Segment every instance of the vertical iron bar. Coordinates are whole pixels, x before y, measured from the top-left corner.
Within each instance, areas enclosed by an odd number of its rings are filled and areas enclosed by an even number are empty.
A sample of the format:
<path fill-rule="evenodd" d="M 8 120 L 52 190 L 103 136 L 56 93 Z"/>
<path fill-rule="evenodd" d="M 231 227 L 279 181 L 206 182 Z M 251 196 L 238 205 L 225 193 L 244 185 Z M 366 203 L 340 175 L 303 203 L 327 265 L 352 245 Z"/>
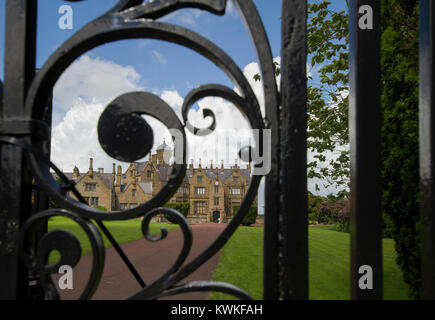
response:
<path fill-rule="evenodd" d="M 421 266 L 422 278 L 421 299 L 435 299 L 435 198 L 434 194 L 435 188 L 434 182 L 435 174 L 434 152 L 435 148 L 435 130 L 434 91 L 433 84 L 434 66 L 433 61 L 434 47 L 434 38 L 435 32 L 434 27 L 435 7 L 431 0 L 420 0 L 420 19 L 419 70 L 420 81 L 419 94 L 419 138 L 420 144 L 419 148 L 420 156 L 420 194 L 421 216 Z"/>
<path fill-rule="evenodd" d="M 265 205 L 264 210 L 264 217 L 263 262 L 263 300 L 277 300 L 279 297 L 279 278 L 278 271 L 279 239 L 279 190 L 279 169 L 278 165 L 279 155 L 279 139 L 278 132 L 279 128 L 271 128 L 271 169 L 265 180 L 265 184 L 264 201 Z"/>
<path fill-rule="evenodd" d="M 32 214 L 45 210 L 49 208 L 49 198 L 45 191 L 38 186 L 34 185 L 33 190 L 35 196 L 33 202 L 33 207 Z M 44 300 L 45 294 L 40 282 L 39 272 L 31 272 L 29 277 L 33 279 L 29 286 L 30 295 L 32 300 Z M 49 160 L 51 151 L 51 130 L 49 130 L 47 135 L 43 141 L 39 142 L 39 149 L 44 150 L 44 154 Z M 52 122 L 52 102 L 53 98 L 51 94 L 48 100 L 43 120 L 49 128 L 51 128 Z M 36 253 L 36 247 L 40 240 L 48 231 L 48 223 L 46 220 L 39 228 L 39 230 L 36 235 L 35 245 L 34 249 Z M 40 70 L 37 68 L 36 73 Z M 33 180 L 32 184 L 36 182 Z"/>
<path fill-rule="evenodd" d="M 306 86 L 306 29 L 307 7 L 306 0 L 283 0 L 282 5 L 282 37 L 281 60 L 281 108 L 280 125 L 281 135 L 280 158 L 280 231 L 283 242 L 283 264 L 280 269 L 280 299 L 308 299 L 308 231 L 307 198 L 307 116 L 306 105 L 307 101 Z"/>
<path fill-rule="evenodd" d="M 18 250 L 18 238 L 19 228 L 31 212 L 31 176 L 24 163 L 23 153 L 21 149 L 15 146 L 1 145 L 0 150 L 0 278 L 0 299 L 18 299 L 27 297 L 28 279 L 28 270 L 19 259 Z M 26 93 L 35 71 L 36 19 L 36 0 L 7 0 L 6 5 L 5 69 L 5 74 L 3 107 L 1 113 L 2 119 L 22 119 L 27 115 L 23 114 Z"/>
<path fill-rule="evenodd" d="M 350 46 L 350 94 L 349 119 L 351 164 L 351 220 L 350 224 L 351 236 L 351 299 L 382 299 L 382 228 L 380 171 L 381 161 L 381 149 L 380 130 L 381 122 L 380 87 L 380 2 L 376 0 L 355 0 L 350 2 L 349 26 Z"/>

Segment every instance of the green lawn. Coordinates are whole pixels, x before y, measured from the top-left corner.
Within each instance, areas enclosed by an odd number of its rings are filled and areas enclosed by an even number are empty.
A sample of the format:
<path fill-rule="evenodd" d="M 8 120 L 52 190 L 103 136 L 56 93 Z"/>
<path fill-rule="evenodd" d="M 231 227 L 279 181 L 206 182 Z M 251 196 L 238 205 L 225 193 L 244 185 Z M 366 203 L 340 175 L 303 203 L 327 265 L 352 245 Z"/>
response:
<path fill-rule="evenodd" d="M 349 299 L 349 234 L 335 231 L 332 226 L 310 226 L 309 231 L 309 271 L 310 281 L 309 285 L 310 299 Z M 227 282 L 236 285 L 245 290 L 257 299 L 262 299 L 262 271 L 263 227 L 246 227 L 240 226 L 233 236 L 221 251 L 218 265 L 213 276 L 213 280 Z M 407 287 L 402 279 L 401 273 L 395 262 L 394 242 L 390 239 L 383 239 L 384 271 L 384 299 L 407 299 Z M 108 221 L 104 223 L 111 232 L 119 244 L 143 238 L 140 218 L 124 221 Z M 55 217 L 50 220 L 48 226 L 49 230 L 58 229 L 70 230 L 79 240 L 82 246 L 82 254 L 90 253 L 91 249 L 89 241 L 84 232 L 77 224 L 69 219 L 61 217 Z M 179 225 L 171 224 L 164 224 L 150 223 L 151 233 L 156 234 L 160 232 L 160 228 L 164 227 L 169 230 L 175 229 Z M 233 299 L 234 297 L 218 293 L 212 293 L 211 299 Z M 54 263 L 60 257 L 56 251 L 50 255 L 50 263 Z M 110 243 L 102 233 L 105 246 L 109 247 Z"/>
<path fill-rule="evenodd" d="M 309 299 L 350 299 L 349 253 L 350 249 L 349 234 L 335 231 L 329 226 L 310 226 L 309 231 Z M 263 227 L 242 227 L 242 225 L 221 251 L 219 262 L 213 276 L 213 280 L 228 282 L 236 285 L 250 293 L 256 299 L 262 299 L 262 263 Z M 390 239 L 383 239 L 384 299 L 407 299 L 407 287 L 402 278 L 401 272 L 395 263 L 394 242 Z M 234 297 L 219 293 L 211 293 L 211 299 L 233 299 Z"/>
<path fill-rule="evenodd" d="M 118 221 L 105 221 L 104 224 L 116 240 L 120 244 L 139 239 L 143 239 L 144 237 L 141 230 L 141 219 L 130 219 L 132 220 Z M 48 230 L 58 229 L 62 229 L 70 231 L 77 237 L 81 244 L 82 250 L 82 255 L 91 252 L 91 246 L 86 234 L 80 226 L 76 222 L 64 217 L 54 217 L 49 220 L 48 226 Z M 179 227 L 175 224 L 150 223 L 150 230 L 153 235 L 160 233 L 160 228 L 165 227 L 168 231 Z M 54 251 L 50 254 L 49 261 L 51 263 L 55 263 L 60 257 L 58 251 Z M 100 230 L 101 235 L 102 235 L 105 247 L 110 247 L 111 245 L 109 241 Z"/>

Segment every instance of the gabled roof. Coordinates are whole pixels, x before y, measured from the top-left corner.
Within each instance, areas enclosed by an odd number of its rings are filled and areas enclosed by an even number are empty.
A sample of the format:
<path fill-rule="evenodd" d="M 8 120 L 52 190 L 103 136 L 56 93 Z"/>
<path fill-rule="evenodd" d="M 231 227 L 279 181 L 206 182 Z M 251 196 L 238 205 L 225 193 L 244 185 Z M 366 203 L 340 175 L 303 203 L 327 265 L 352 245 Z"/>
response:
<path fill-rule="evenodd" d="M 98 176 L 109 189 L 111 189 L 113 185 L 113 174 L 111 173 L 98 173 L 94 172 L 94 174 Z"/>
<path fill-rule="evenodd" d="M 97 176 L 104 184 L 107 188 L 111 189 L 113 185 L 113 174 L 111 173 L 102 173 L 94 172 L 93 174 Z M 63 174 L 69 179 L 74 181 L 77 182 L 81 180 L 88 172 L 84 173 L 79 173 L 78 177 L 76 178 L 73 177 L 73 173 L 69 172 L 64 172 Z M 52 173 L 53 176 L 56 181 L 59 177 L 56 173 Z"/>
<path fill-rule="evenodd" d="M 142 182 L 138 183 L 140 187 L 146 195 L 147 194 L 152 194 L 152 183 L 150 182 Z"/>
<path fill-rule="evenodd" d="M 137 169 L 138 175 L 139 175 L 141 171 L 145 168 L 146 164 L 146 162 L 135 162 L 134 164 L 136 171 Z"/>

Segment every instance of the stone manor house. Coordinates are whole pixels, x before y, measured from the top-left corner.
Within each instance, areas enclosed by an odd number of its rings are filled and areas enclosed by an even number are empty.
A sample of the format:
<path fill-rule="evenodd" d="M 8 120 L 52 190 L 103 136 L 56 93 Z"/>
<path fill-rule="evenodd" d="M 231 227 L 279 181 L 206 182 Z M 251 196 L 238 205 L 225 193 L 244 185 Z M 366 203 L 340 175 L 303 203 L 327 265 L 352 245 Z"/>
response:
<path fill-rule="evenodd" d="M 121 166 L 113 164 L 113 169 L 111 173 L 105 173 L 103 168 L 93 169 L 93 161 L 91 157 L 89 171 L 81 173 L 75 166 L 72 173 L 64 173 L 68 178 L 76 181 L 76 187 L 86 200 L 90 206 L 98 206 L 103 207 L 109 211 L 117 211 L 135 207 L 151 199 L 162 187 L 168 180 L 171 169 L 171 165 L 165 162 L 168 152 L 172 154 L 172 149 L 164 142 L 157 149 L 155 154 L 150 155 L 149 160 L 142 162 L 135 162 L 130 164 L 127 170 L 123 174 Z M 200 163 L 196 169 L 191 162 L 188 168 L 183 182 L 169 202 L 188 202 L 190 206 L 187 218 L 190 222 L 227 222 L 233 215 L 233 207 L 240 204 L 249 186 L 251 170 L 250 164 L 244 170 L 236 164 L 230 168 L 224 168 L 223 161 L 220 167 L 214 167 L 212 163 L 207 167 L 203 168 Z M 253 204 L 257 206 L 257 196 Z"/>

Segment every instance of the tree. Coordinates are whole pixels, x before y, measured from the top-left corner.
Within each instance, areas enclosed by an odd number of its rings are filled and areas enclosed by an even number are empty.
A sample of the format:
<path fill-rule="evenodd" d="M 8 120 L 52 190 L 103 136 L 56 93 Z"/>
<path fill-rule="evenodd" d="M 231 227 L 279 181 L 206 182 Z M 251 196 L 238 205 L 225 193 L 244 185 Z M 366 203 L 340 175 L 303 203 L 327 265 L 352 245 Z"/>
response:
<path fill-rule="evenodd" d="M 312 68 L 319 64 L 317 71 L 321 83 L 314 83 L 310 76 L 307 89 L 308 105 L 308 137 L 307 146 L 314 155 L 313 160 L 308 163 L 308 177 L 321 179 L 327 182 L 324 187 L 331 185 L 340 190 L 339 195 L 348 195 L 349 167 L 348 94 L 348 15 L 345 11 L 335 12 L 330 9 L 331 1 L 323 0 L 317 3 L 308 4 L 307 43 L 307 52 L 311 57 L 311 64 Z"/>
<path fill-rule="evenodd" d="M 418 0 L 382 0 L 382 50 L 381 54 L 382 78 L 382 99 L 383 125 L 382 129 L 383 187 L 382 205 L 384 211 L 386 226 L 394 240 L 397 253 L 397 262 L 403 273 L 404 280 L 409 286 L 409 296 L 418 299 L 421 284 L 419 226 L 420 221 L 419 208 L 419 170 L 418 147 Z"/>
<path fill-rule="evenodd" d="M 419 228 L 420 221 L 419 210 L 419 177 L 418 142 L 418 0 L 381 0 L 382 35 L 381 51 L 382 111 L 383 115 L 382 136 L 382 169 L 383 189 L 382 202 L 384 225 L 384 233 L 393 237 L 397 254 L 397 262 L 403 273 L 404 280 L 409 286 L 409 297 L 418 298 L 421 284 Z M 348 89 L 348 15 L 344 12 L 334 12 L 329 9 L 331 2 L 322 0 L 308 5 L 307 44 L 312 66 L 321 65 L 317 70 L 320 80 L 319 84 L 308 83 L 308 148 L 315 153 L 314 160 L 308 163 L 308 177 L 325 179 L 337 187 L 344 187 L 339 195 L 347 195 L 346 185 L 349 177 L 348 124 L 348 97 L 345 93 Z M 331 160 L 326 155 L 333 151 L 337 156 Z M 326 162 L 327 168 L 320 166 L 319 162 Z M 279 65 L 275 70 L 279 75 Z"/>
<path fill-rule="evenodd" d="M 308 77 L 307 97 L 308 119 L 308 137 L 307 146 L 314 158 L 308 163 L 308 178 L 317 178 L 323 180 L 325 188 L 332 186 L 339 190 L 338 196 L 348 196 L 349 168 L 349 161 L 348 106 L 348 15 L 345 11 L 335 12 L 330 9 L 331 1 L 323 0 L 317 3 L 308 3 L 307 44 L 307 52 L 311 57 L 311 64 L 312 68 L 319 66 L 317 71 L 319 75 L 320 83 L 314 83 L 312 77 Z M 281 74 L 279 64 L 275 62 L 275 75 Z M 257 81 L 261 80 L 259 73 L 253 77 Z M 319 191 L 318 184 L 315 189 Z"/>

